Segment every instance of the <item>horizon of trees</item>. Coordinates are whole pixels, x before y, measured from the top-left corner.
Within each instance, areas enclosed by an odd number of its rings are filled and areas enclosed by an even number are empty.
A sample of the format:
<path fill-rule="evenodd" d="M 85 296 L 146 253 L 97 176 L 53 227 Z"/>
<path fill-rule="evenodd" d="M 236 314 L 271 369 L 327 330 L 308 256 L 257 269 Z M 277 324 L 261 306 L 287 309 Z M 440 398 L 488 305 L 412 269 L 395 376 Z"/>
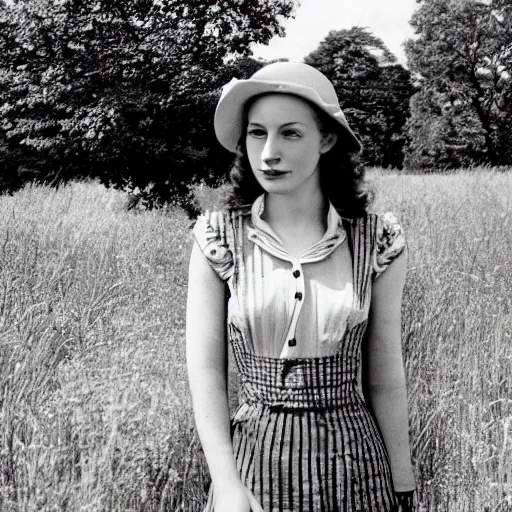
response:
<path fill-rule="evenodd" d="M 268 42 L 274 34 L 283 34 L 282 20 L 293 15 L 297 0 L 266 1 L 255 4 L 238 0 L 209 1 L 137 0 L 131 2 L 95 0 L 0 0 L 0 192 L 12 192 L 31 180 L 56 185 L 74 179 L 94 177 L 106 185 L 133 192 L 146 206 L 156 206 L 175 199 L 193 215 L 198 211 L 189 191 L 190 184 L 202 181 L 213 185 L 226 179 L 232 156 L 217 143 L 212 128 L 213 115 L 221 87 L 233 77 L 247 78 L 268 62 L 252 58 L 250 46 L 253 42 Z M 400 65 L 381 40 L 361 26 L 332 32 L 303 60 L 323 72 L 333 83 L 348 121 L 364 143 L 363 160 L 367 165 L 427 172 L 481 164 L 512 166 L 512 83 L 512 4 L 507 0 L 422 0 L 411 21 L 418 37 L 406 42 L 407 67 Z"/>

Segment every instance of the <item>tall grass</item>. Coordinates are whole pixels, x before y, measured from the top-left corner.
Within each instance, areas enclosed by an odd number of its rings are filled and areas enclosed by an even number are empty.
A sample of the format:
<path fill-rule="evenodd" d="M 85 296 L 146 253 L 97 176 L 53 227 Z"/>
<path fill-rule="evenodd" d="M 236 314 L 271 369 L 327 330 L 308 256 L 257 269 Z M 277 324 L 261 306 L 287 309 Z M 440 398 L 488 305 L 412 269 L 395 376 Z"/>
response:
<path fill-rule="evenodd" d="M 95 184 L 74 184 L 58 190 L 30 186 L 12 197 L 0 197 L 0 511 L 193 511 L 202 509 L 209 480 L 194 430 L 184 361 L 184 315 L 190 234 L 188 218 L 181 211 L 126 213 L 122 194 Z M 370 176 L 379 192 L 375 211 L 393 210 L 401 220 L 408 238 L 409 266 L 403 309 L 404 349 L 410 401 L 411 431 L 419 494 L 423 511 L 512 511 L 512 173 L 473 170 L 444 176 L 404 176 L 375 170 Z M 204 205 L 213 206 L 223 192 L 200 189 L 197 193 Z"/>
<path fill-rule="evenodd" d="M 57 191 L 32 186 L 10 198 L 2 197 L 0 201 L 0 501 L 0 510 L 114 510 L 127 511 L 179 509 L 185 501 L 191 508 L 195 499 L 202 499 L 201 464 L 197 462 L 198 450 L 191 420 L 184 363 L 183 311 L 185 302 L 189 222 L 181 212 L 126 214 L 121 194 L 95 185 L 76 184 Z"/>
<path fill-rule="evenodd" d="M 408 235 L 409 267 L 404 300 L 403 328 L 407 375 L 409 387 L 412 436 L 420 494 L 427 510 L 472 511 L 512 511 L 512 444 L 509 436 L 512 417 L 512 211 L 512 175 L 484 171 L 441 176 L 378 176 L 378 187 L 384 191 L 376 209 L 388 208 L 398 212 Z"/>

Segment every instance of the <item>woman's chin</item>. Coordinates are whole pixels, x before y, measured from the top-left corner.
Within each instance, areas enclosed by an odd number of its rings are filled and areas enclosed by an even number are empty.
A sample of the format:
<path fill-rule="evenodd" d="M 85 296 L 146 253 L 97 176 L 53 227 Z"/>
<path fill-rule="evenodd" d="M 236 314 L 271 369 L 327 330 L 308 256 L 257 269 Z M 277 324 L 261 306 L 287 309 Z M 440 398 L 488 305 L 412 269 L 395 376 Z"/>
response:
<path fill-rule="evenodd" d="M 295 184 L 291 183 L 289 179 L 285 176 L 278 177 L 271 177 L 265 178 L 265 177 L 258 179 L 259 184 L 267 193 L 284 194 L 293 193 L 296 186 Z"/>
<path fill-rule="evenodd" d="M 262 187 L 267 193 L 283 195 L 292 194 L 294 191 L 292 187 L 283 183 L 275 182 L 264 182 L 260 183 Z"/>

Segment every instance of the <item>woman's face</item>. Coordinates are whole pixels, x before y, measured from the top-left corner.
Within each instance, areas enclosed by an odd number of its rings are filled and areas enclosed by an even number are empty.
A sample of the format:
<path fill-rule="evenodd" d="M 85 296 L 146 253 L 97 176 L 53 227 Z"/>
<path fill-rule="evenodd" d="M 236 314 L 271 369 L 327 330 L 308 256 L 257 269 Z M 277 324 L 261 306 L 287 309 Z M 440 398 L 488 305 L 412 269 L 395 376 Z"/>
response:
<path fill-rule="evenodd" d="M 258 182 L 266 192 L 278 194 L 296 194 L 300 192 L 316 192 L 320 187 L 319 159 L 321 154 L 330 150 L 336 141 L 336 136 L 332 134 L 326 135 L 322 134 L 315 111 L 306 101 L 294 96 L 282 94 L 269 94 L 256 99 L 249 109 L 246 142 L 247 155 L 253 172 Z"/>

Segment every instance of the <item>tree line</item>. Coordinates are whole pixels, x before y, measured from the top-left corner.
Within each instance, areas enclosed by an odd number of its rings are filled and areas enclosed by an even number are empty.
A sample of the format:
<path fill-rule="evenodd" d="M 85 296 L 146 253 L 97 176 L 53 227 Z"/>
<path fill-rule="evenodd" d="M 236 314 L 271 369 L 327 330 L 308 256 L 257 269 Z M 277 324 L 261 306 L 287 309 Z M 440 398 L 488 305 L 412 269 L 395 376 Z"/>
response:
<path fill-rule="evenodd" d="M 139 199 L 153 206 L 174 199 L 193 209 L 188 185 L 199 180 L 211 184 L 224 180 L 232 158 L 216 141 L 211 122 L 221 86 L 233 77 L 247 78 L 267 62 L 251 57 L 252 43 L 267 43 L 274 34 L 283 35 L 282 21 L 295 13 L 297 0 L 264 0 L 256 3 L 245 0 L 131 0 L 0 0 L 0 190 L 11 192 L 32 180 L 58 185 L 72 179 L 92 177 L 107 185 L 138 192 Z M 400 65 L 381 40 L 363 27 L 333 31 L 303 60 L 326 74 L 333 82 L 349 122 L 364 143 L 363 159 L 368 165 L 429 171 L 477 164 L 512 165 L 512 136 L 509 129 L 512 119 L 512 8 L 510 0 L 422 0 L 411 21 L 417 35 L 406 43 L 407 67 Z"/>

